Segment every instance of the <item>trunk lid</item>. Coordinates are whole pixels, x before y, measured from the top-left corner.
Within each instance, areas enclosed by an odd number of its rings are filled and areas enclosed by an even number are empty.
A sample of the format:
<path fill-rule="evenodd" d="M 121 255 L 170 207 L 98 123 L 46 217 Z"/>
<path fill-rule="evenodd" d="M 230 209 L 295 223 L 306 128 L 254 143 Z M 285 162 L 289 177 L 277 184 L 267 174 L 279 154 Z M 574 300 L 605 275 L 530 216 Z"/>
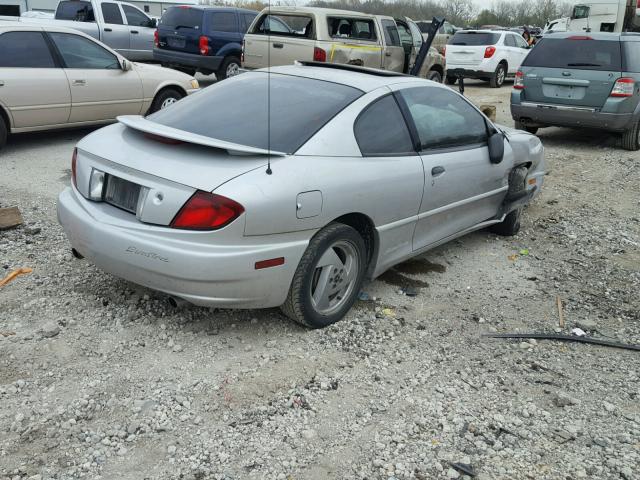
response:
<path fill-rule="evenodd" d="M 501 33 L 478 31 L 464 31 L 455 33 L 448 43 L 446 50 L 446 59 L 448 64 L 455 65 L 478 65 L 484 60 L 485 51 L 488 46 L 494 45 L 500 40 Z"/>
<path fill-rule="evenodd" d="M 524 75 L 524 89 L 523 100 L 539 103 L 598 108 L 603 106 L 607 100 L 616 81 L 622 76 L 620 41 L 594 40 L 587 36 L 577 35 L 562 39 L 544 39 L 533 49 L 525 60 L 521 69 Z"/>

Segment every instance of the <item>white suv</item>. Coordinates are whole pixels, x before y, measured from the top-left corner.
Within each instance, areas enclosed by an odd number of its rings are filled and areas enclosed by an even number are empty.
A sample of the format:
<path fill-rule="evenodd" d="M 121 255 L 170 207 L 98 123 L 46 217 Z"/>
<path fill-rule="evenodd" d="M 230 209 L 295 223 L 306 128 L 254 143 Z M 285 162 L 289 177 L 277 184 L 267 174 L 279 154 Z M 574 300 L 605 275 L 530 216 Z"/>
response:
<path fill-rule="evenodd" d="M 459 75 L 469 78 L 474 78 L 489 81 L 491 87 L 496 88 L 502 86 L 506 77 L 514 76 L 522 62 L 527 55 L 530 47 L 524 39 L 516 33 L 509 31 L 475 30 L 460 30 L 453 35 L 446 48 L 447 73 L 446 82 L 454 85 Z"/>

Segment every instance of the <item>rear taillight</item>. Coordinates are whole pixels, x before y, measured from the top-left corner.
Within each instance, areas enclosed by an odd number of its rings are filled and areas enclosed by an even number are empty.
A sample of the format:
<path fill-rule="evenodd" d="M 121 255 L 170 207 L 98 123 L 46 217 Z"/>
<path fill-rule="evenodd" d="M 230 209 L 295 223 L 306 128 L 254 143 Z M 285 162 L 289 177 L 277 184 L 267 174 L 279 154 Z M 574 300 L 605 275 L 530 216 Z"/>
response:
<path fill-rule="evenodd" d="M 496 50 L 496 47 L 494 46 L 487 46 L 484 53 L 484 58 L 491 58 L 494 54 Z"/>
<path fill-rule="evenodd" d="M 243 38 L 241 46 L 241 64 L 244 64 L 245 48 L 245 41 Z"/>
<path fill-rule="evenodd" d="M 314 47 L 313 60 L 317 62 L 326 62 L 326 51 L 318 47 Z"/>
<path fill-rule="evenodd" d="M 513 83 L 513 88 L 518 90 L 522 90 L 525 88 L 524 83 L 524 75 L 522 71 L 517 71 L 515 75 L 514 84 Z"/>
<path fill-rule="evenodd" d="M 155 30 L 154 33 L 154 45 L 156 48 L 159 47 L 159 35 L 158 30 Z"/>
<path fill-rule="evenodd" d="M 635 80 L 632 78 L 619 78 L 615 83 L 612 89 L 610 96 L 613 97 L 629 97 L 633 96 L 635 88 Z"/>
<path fill-rule="evenodd" d="M 200 36 L 199 39 L 199 51 L 201 55 L 208 55 L 209 53 L 209 41 L 208 37 L 204 36 Z"/>
<path fill-rule="evenodd" d="M 213 230 L 221 228 L 231 223 L 244 212 L 243 206 L 236 202 L 223 196 L 203 191 L 197 191 L 184 205 L 173 220 L 170 225 L 173 228 L 196 230 Z"/>
<path fill-rule="evenodd" d="M 77 161 L 77 148 L 74 148 L 72 156 L 71 167 L 71 176 L 72 182 L 74 186 L 77 190 L 77 182 L 76 178 L 77 166 L 76 167 Z"/>

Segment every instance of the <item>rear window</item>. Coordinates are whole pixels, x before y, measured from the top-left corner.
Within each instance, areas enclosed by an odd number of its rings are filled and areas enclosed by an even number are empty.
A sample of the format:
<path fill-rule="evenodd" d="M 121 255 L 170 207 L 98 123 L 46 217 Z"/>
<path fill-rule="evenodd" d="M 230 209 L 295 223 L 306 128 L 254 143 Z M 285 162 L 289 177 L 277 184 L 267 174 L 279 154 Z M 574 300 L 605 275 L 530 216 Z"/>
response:
<path fill-rule="evenodd" d="M 636 73 L 640 73 L 640 42 L 630 42 L 622 42 L 625 62 L 624 71 Z"/>
<path fill-rule="evenodd" d="M 621 55 L 620 42 L 616 41 L 588 40 L 556 39 L 544 38 L 535 45 L 524 61 L 522 65 L 532 67 L 561 68 L 570 68 L 582 70 L 592 70 L 621 71 Z"/>
<path fill-rule="evenodd" d="M 448 43 L 451 45 L 479 46 L 494 45 L 499 41 L 501 34 L 497 33 L 481 32 L 457 32 L 451 38 Z"/>
<path fill-rule="evenodd" d="M 162 110 L 148 117 L 152 121 L 170 127 L 216 139 L 254 147 L 289 153 L 294 153 L 325 124 L 348 105 L 362 95 L 362 91 L 348 86 L 312 79 L 262 72 L 249 72 L 213 85 L 195 95 L 187 97 L 169 109 Z"/>
<path fill-rule="evenodd" d="M 203 19 L 203 11 L 200 9 L 180 6 L 182 7 L 171 7 L 166 10 L 162 16 L 160 21 L 160 25 L 170 28 L 178 30 L 182 28 L 194 29 L 198 29 L 201 27 Z"/>
<path fill-rule="evenodd" d="M 314 25 L 313 19 L 309 16 L 299 15 L 277 14 L 263 15 L 258 21 L 252 33 L 296 37 L 315 38 Z"/>
<path fill-rule="evenodd" d="M 84 22 L 94 22 L 95 18 L 91 2 L 79 1 L 72 0 L 74 1 L 63 1 L 58 4 L 55 15 L 55 18 L 59 20 L 68 20 Z"/>

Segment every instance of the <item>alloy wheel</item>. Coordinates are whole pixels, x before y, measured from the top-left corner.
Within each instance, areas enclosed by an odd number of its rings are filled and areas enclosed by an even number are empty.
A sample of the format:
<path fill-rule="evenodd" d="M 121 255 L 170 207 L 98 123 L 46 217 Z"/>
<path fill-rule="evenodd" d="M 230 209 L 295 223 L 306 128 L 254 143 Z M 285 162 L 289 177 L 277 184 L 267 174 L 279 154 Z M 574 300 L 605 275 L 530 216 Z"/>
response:
<path fill-rule="evenodd" d="M 317 262 L 314 270 L 310 292 L 312 305 L 317 312 L 323 315 L 329 315 L 340 309 L 350 296 L 357 281 L 360 267 L 360 261 L 355 245 L 345 240 L 338 240 L 329 247 Z"/>
<path fill-rule="evenodd" d="M 160 109 L 163 109 L 173 104 L 179 100 L 173 97 L 169 97 L 163 101 L 160 107 Z"/>
<path fill-rule="evenodd" d="M 227 66 L 226 73 L 226 77 L 231 77 L 239 74 L 240 72 L 240 68 L 238 64 L 233 62 Z"/>

